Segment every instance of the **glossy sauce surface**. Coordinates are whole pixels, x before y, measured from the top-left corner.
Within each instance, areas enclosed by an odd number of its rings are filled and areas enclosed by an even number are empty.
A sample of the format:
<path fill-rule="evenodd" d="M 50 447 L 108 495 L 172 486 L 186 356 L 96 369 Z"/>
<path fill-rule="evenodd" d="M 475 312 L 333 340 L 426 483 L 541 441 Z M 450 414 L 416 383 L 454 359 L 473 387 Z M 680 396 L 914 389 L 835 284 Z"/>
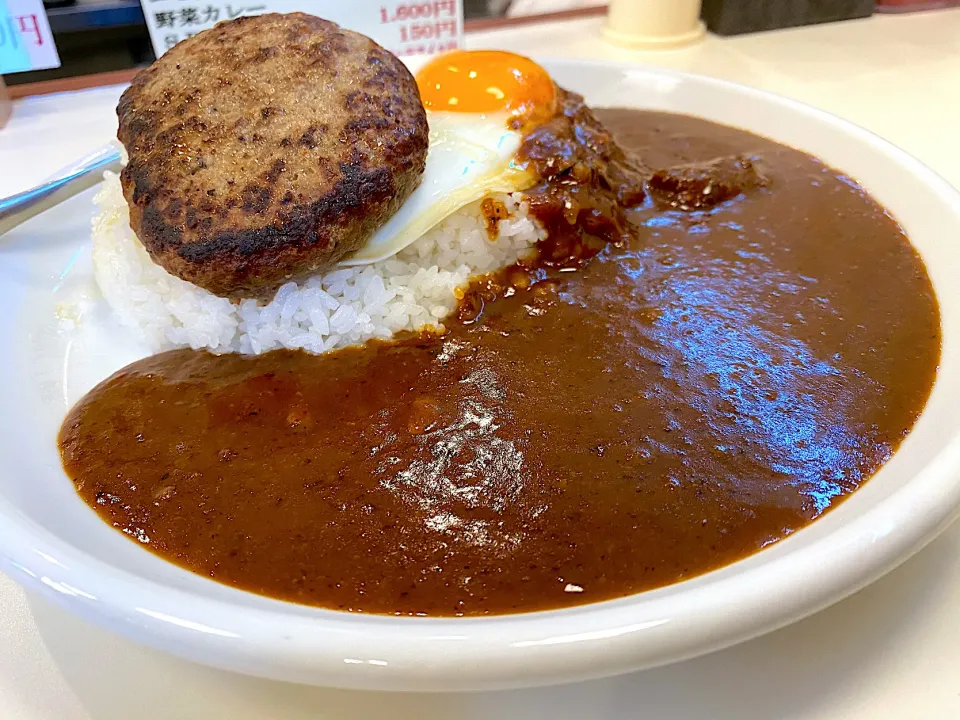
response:
<path fill-rule="evenodd" d="M 924 267 L 895 223 L 858 186 L 811 157 L 749 134 L 692 118 L 631 110 L 597 112 L 619 141 L 652 169 L 739 155 L 757 158 L 765 183 L 706 210 L 667 209 L 649 199 L 630 213 L 636 235 L 610 244 L 584 266 L 529 270 L 515 283 L 505 274 L 494 292 L 475 286 L 443 337 L 423 335 L 315 356 L 289 351 L 244 358 L 177 350 L 135 363 L 102 384 L 71 410 L 60 435 L 64 463 L 81 496 L 106 520 L 167 559 L 222 582 L 295 602 L 373 613 L 444 615 L 523 612 L 597 601 L 662 586 L 726 565 L 800 529 L 860 486 L 889 457 L 914 423 L 932 386 L 940 349 L 938 309 Z"/>

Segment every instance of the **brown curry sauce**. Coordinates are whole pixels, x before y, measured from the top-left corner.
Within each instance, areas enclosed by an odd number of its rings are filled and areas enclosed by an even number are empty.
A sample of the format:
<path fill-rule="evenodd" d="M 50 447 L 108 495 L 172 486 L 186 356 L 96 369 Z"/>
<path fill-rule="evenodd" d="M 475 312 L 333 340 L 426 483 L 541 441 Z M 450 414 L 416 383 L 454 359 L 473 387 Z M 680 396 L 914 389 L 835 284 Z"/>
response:
<path fill-rule="evenodd" d="M 612 108 L 596 113 L 631 157 L 623 156 L 591 122 L 568 124 L 578 142 L 563 149 L 564 129 L 539 140 L 565 168 L 540 167 L 546 185 L 533 193 L 532 209 L 552 231 L 539 259 L 472 284 L 444 335 L 421 334 L 320 355 L 283 351 L 252 357 L 177 350 L 139 361 L 97 386 L 66 417 L 60 440 L 64 464 L 79 493 L 104 519 L 166 559 L 235 587 L 292 601 L 343 610 L 410 615 L 478 615 L 550 609 L 622 596 L 683 580 L 738 560 L 802 528 L 858 488 L 893 452 L 916 420 L 932 386 L 940 349 L 938 308 L 924 266 L 893 220 L 852 181 L 802 153 L 738 130 L 683 116 Z"/>

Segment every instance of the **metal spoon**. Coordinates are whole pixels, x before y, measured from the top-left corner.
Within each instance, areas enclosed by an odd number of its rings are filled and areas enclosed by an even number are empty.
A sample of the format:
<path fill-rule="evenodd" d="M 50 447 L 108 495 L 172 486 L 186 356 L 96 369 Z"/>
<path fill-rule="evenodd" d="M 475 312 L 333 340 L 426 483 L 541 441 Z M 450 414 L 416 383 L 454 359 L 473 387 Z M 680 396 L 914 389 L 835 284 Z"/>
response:
<path fill-rule="evenodd" d="M 122 167 L 121 151 L 118 145 L 111 143 L 89 154 L 59 173 L 57 177 L 38 186 L 15 195 L 0 200 L 0 236 L 29 219 L 50 208 L 99 183 L 105 171 L 119 172 Z"/>

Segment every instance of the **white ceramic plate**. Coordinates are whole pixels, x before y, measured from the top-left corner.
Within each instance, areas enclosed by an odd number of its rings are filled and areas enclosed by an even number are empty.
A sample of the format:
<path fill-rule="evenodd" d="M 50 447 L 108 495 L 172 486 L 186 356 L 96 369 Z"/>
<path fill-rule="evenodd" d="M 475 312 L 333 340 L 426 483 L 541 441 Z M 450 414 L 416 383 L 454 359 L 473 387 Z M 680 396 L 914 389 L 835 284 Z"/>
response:
<path fill-rule="evenodd" d="M 813 109 L 750 89 L 710 79 L 633 66 L 569 61 L 543 62 L 560 84 L 583 93 L 592 105 L 623 105 L 688 113 L 742 127 L 811 153 L 860 181 L 902 224 L 926 262 L 942 308 L 943 356 L 935 388 L 921 418 L 894 458 L 860 491 L 810 527 L 739 563 L 685 582 L 643 594 L 574 609 L 483 619 L 403 619 L 349 615 L 288 604 L 228 588 L 170 565 L 111 530 L 76 496 L 57 459 L 56 434 L 68 406 L 112 371 L 142 355 L 93 294 L 79 332 L 62 334 L 56 317 L 58 302 L 74 302 L 92 287 L 89 247 L 90 193 L 29 222 L 0 242 L 0 334 L 5 343 L 0 360 L 0 458 L 0 567 L 17 580 L 84 617 L 130 637 L 199 662 L 274 679 L 361 688 L 420 690 L 490 689 L 572 681 L 667 663 L 733 644 L 797 620 L 859 589 L 910 556 L 948 524 L 960 505 L 960 278 L 960 194 L 918 162 L 868 132 Z"/>

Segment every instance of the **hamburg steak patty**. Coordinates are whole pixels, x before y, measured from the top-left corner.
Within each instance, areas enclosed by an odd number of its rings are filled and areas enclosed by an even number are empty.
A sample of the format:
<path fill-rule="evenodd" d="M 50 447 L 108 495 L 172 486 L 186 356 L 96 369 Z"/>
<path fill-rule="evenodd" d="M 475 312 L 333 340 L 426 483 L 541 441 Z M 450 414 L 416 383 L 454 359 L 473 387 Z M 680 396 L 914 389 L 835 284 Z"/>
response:
<path fill-rule="evenodd" d="M 396 57 L 364 36 L 304 13 L 241 17 L 182 41 L 136 77 L 118 103 L 119 137 L 130 157 L 121 177 L 133 229 L 154 260 L 171 273 L 224 297 L 267 297 L 284 282 L 328 268 L 358 249 L 400 206 L 421 180 L 427 151 L 429 129 L 414 77 Z"/>

